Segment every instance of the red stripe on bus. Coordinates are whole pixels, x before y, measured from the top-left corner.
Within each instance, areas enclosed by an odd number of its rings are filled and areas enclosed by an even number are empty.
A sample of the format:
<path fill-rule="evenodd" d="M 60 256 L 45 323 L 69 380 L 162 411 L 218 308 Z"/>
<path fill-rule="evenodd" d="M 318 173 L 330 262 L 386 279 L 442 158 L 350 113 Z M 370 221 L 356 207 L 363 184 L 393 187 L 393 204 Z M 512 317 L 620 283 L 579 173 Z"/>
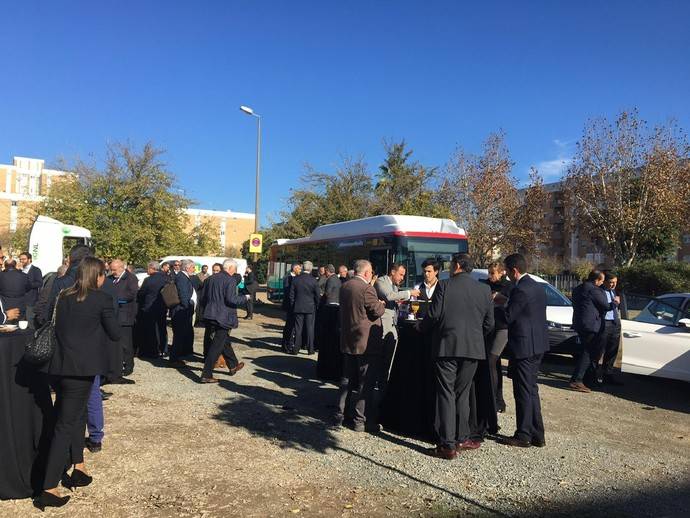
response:
<path fill-rule="evenodd" d="M 430 232 L 415 232 L 399 231 L 395 231 L 392 235 L 403 237 L 426 237 L 435 238 L 454 239 L 458 239 L 462 240 L 467 239 L 466 234 L 454 234 L 450 233 Z"/>

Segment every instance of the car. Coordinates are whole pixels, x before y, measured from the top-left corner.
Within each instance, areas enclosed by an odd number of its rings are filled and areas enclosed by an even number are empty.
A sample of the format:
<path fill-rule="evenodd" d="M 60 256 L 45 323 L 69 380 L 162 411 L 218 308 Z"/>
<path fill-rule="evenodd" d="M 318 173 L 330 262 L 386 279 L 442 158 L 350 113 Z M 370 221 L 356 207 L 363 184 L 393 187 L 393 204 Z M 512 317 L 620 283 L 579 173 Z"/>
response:
<path fill-rule="evenodd" d="M 527 274 L 539 283 L 543 285 L 546 295 L 547 303 L 547 320 L 550 350 L 551 353 L 562 354 L 577 355 L 580 350 L 576 331 L 572 331 L 572 317 L 573 313 L 572 302 L 553 286 L 542 278 L 534 274 Z M 472 277 L 478 280 L 484 280 L 488 278 L 488 271 L 485 269 L 474 269 L 471 273 Z"/>
<path fill-rule="evenodd" d="M 622 372 L 653 376 L 690 382 L 690 293 L 672 293 L 659 296 L 649 301 L 639 313 L 630 319 L 622 319 Z"/>

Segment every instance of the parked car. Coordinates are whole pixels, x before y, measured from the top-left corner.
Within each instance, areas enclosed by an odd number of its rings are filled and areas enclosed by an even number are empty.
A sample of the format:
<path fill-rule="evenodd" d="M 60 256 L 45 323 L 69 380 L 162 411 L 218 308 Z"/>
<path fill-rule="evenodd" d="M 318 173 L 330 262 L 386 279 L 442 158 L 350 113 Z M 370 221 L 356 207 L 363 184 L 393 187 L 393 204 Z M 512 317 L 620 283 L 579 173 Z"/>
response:
<path fill-rule="evenodd" d="M 578 351 L 577 333 L 572 330 L 572 317 L 573 313 L 572 302 L 553 286 L 539 276 L 533 274 L 529 274 L 533 279 L 543 285 L 546 294 L 547 302 L 547 319 L 550 348 L 550 352 L 554 353 L 576 355 Z M 488 279 L 488 273 L 486 269 L 474 269 L 471 274 L 475 279 L 479 280 Z"/>
<path fill-rule="evenodd" d="M 660 296 L 649 301 L 639 314 L 628 320 L 622 320 L 622 368 L 623 372 L 681 380 L 690 382 L 690 293 L 674 293 Z"/>

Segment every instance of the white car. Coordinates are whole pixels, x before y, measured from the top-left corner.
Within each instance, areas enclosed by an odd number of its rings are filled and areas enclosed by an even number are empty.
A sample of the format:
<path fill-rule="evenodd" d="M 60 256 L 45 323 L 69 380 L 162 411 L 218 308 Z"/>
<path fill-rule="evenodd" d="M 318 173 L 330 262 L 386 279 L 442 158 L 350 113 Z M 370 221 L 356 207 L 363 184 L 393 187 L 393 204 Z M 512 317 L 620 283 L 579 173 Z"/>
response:
<path fill-rule="evenodd" d="M 622 368 L 623 372 L 681 380 L 690 382 L 690 293 L 662 295 L 650 301 L 639 314 L 630 320 L 622 320 Z"/>
<path fill-rule="evenodd" d="M 573 313 L 572 302 L 553 286 L 539 276 L 532 274 L 527 274 L 543 286 L 546 294 L 547 304 L 547 321 L 549 338 L 550 352 L 557 353 L 571 354 L 573 355 L 578 354 L 579 350 L 577 335 L 572 329 L 572 319 Z M 488 278 L 488 271 L 485 269 L 474 269 L 471 273 L 472 277 L 478 280 L 483 280 Z"/>

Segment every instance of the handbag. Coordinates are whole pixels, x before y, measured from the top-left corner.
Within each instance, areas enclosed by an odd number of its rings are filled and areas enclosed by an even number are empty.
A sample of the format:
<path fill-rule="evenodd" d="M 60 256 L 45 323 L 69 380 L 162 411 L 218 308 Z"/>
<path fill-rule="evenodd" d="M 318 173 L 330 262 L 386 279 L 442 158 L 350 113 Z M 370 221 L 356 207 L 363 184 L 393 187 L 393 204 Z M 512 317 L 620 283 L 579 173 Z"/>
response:
<path fill-rule="evenodd" d="M 179 295 L 176 284 L 173 282 L 169 282 L 162 288 L 160 292 L 164 303 L 167 308 L 172 308 L 180 304 L 180 300 Z"/>
<path fill-rule="evenodd" d="M 56 312 L 59 299 L 59 294 L 53 312 L 52 319 L 44 324 L 35 331 L 32 338 L 26 343 L 23 358 L 27 363 L 34 365 L 40 365 L 49 361 L 54 354 L 56 347 L 57 339 L 55 331 Z"/>

